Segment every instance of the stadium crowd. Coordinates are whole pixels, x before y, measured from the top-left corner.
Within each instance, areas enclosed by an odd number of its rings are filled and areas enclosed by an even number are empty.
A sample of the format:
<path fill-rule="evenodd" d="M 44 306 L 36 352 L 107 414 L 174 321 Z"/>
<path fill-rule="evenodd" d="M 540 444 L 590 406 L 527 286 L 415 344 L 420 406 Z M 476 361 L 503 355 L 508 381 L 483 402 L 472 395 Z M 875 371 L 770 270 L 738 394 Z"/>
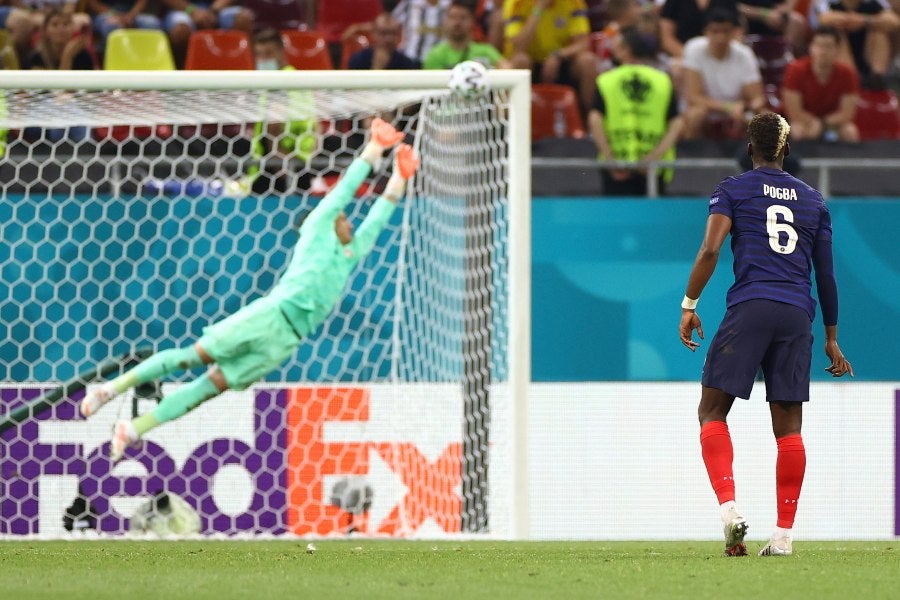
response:
<path fill-rule="evenodd" d="M 900 137 L 896 90 L 900 85 L 900 0 L 780 0 L 260 0 L 79 0 L 5 0 L 0 7 L 0 48 L 4 68 L 41 69 L 152 68 L 202 69 L 206 68 L 387 69 L 446 69 L 464 60 L 477 60 L 493 68 L 524 68 L 533 70 L 534 136 L 583 137 L 597 128 L 584 126 L 598 107 L 598 77 L 623 63 L 622 32 L 631 32 L 631 44 L 640 43 L 640 63 L 669 75 L 681 139 L 713 138 L 740 139 L 750 118 L 762 111 L 779 111 L 789 119 L 795 139 L 855 142 Z M 272 53 L 272 43 L 284 50 L 280 63 Z M 631 99 L 643 93 L 637 85 Z"/>

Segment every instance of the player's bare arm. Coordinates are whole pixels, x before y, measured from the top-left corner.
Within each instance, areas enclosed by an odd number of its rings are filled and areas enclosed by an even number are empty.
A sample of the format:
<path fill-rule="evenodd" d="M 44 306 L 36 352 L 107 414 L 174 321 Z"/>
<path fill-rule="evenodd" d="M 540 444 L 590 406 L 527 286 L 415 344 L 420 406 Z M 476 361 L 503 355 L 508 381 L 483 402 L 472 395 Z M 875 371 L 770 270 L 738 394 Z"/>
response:
<path fill-rule="evenodd" d="M 837 325 L 825 326 L 826 335 L 825 352 L 831 362 L 831 366 L 824 368 L 827 372 L 831 373 L 833 377 L 840 377 L 848 373 L 852 378 L 854 375 L 852 365 L 844 356 L 838 345 L 837 338 Z"/>
<path fill-rule="evenodd" d="M 690 351 L 695 351 L 700 344 L 692 339 L 693 331 L 697 330 L 699 338 L 704 340 L 704 335 L 701 321 L 696 312 L 696 303 L 712 275 L 717 264 L 721 247 L 731 229 L 732 221 L 730 217 L 720 214 L 711 214 L 708 218 L 704 238 L 689 277 L 684 300 L 682 304 L 682 312 L 679 330 L 681 341 Z"/>

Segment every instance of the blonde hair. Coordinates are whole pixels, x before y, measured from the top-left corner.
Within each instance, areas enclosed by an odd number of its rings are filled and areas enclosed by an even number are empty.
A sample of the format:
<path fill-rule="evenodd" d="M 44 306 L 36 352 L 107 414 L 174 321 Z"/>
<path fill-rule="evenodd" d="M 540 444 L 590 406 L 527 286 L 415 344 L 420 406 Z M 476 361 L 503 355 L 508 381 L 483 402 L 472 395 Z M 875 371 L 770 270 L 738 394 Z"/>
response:
<path fill-rule="evenodd" d="M 748 127 L 748 132 L 754 155 L 769 162 L 775 162 L 787 143 L 790 127 L 787 121 L 779 113 L 760 113 L 753 117 Z"/>

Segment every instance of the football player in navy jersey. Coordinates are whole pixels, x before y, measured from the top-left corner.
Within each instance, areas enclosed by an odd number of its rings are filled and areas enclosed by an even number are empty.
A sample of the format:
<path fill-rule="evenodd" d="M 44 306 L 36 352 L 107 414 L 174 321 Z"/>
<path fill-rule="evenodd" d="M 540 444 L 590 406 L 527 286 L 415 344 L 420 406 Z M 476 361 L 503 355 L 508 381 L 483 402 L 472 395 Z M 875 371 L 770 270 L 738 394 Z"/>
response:
<path fill-rule="evenodd" d="M 811 323 L 815 314 L 815 302 L 811 293 L 811 265 L 815 267 L 815 279 L 825 327 L 825 353 L 832 363 L 825 369 L 835 377 L 854 373 L 837 342 L 838 294 L 833 270 L 831 218 L 821 193 L 782 170 L 784 158 L 789 152 L 789 124 L 777 113 L 755 115 L 750 124 L 748 150 L 754 169 L 720 182 L 711 198 L 705 236 L 691 272 L 682 304 L 680 335 L 682 343 L 693 352 L 700 344 L 692 339 L 694 329 L 703 338 L 702 324 L 696 310 L 698 299 L 714 271 L 723 242 L 730 232 L 736 280 L 727 293 L 727 311 L 708 351 L 702 377 L 702 393 L 698 411 L 702 456 L 720 505 L 725 537 L 725 555 L 746 555 L 744 539 L 749 525 L 736 507 L 732 465 L 733 449 L 726 419 L 736 397 L 749 398 L 757 371 L 762 368 L 778 451 L 776 466 L 777 524 L 770 541 L 760 550 L 759 555 L 791 555 L 792 547 L 791 532 L 806 466 L 806 455 L 801 435 L 802 407 L 809 397 L 812 338 Z"/>

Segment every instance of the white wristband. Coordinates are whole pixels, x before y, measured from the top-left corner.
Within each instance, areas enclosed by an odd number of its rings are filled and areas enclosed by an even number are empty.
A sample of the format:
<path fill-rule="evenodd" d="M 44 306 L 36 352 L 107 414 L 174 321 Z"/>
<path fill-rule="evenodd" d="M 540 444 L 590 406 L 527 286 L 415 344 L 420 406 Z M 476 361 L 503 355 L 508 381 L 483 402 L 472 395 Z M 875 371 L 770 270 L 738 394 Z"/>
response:
<path fill-rule="evenodd" d="M 403 198 L 406 185 L 406 180 L 400 177 L 399 173 L 395 172 L 390 177 L 384 189 L 383 195 L 387 198 L 395 203 L 399 202 Z"/>
<path fill-rule="evenodd" d="M 360 157 L 372 166 L 373 170 L 377 168 L 385 150 L 385 148 L 379 144 L 370 140 L 366 145 L 360 155 Z"/>
<path fill-rule="evenodd" d="M 685 295 L 681 304 L 682 309 L 691 310 L 695 310 L 699 299 L 692 299 Z"/>

